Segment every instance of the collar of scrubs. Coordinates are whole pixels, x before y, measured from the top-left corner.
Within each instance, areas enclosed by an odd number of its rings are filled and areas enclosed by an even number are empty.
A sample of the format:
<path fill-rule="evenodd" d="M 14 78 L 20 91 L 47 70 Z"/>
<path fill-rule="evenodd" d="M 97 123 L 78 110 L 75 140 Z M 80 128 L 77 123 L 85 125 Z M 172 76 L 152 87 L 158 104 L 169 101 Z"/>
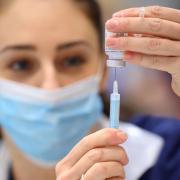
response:
<path fill-rule="evenodd" d="M 164 143 L 164 142 L 163 138 L 155 134 L 140 128 L 135 125 L 128 123 L 120 122 L 120 129 L 127 133 L 128 135 L 128 140 L 122 145 L 125 149 L 128 155 L 129 159 L 129 164 L 125 167 L 126 175 L 126 180 L 136 180 L 140 178 L 145 172 L 155 165 L 157 161 L 163 147 Z M 102 122 L 102 126 L 106 128 L 109 127 L 108 121 L 106 117 L 105 116 Z"/>
<path fill-rule="evenodd" d="M 9 171 L 11 164 L 10 156 L 6 147 L 2 141 L 0 141 L 0 180 L 8 180 L 9 178 Z"/>

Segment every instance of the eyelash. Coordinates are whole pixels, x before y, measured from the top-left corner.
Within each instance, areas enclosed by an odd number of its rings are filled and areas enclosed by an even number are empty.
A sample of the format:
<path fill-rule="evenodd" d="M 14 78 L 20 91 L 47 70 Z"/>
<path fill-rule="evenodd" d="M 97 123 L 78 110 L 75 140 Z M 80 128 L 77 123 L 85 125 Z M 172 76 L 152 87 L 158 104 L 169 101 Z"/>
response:
<path fill-rule="evenodd" d="M 63 63 L 65 67 L 69 66 L 70 65 L 74 67 L 81 66 L 84 64 L 85 64 L 86 61 L 84 57 L 78 55 L 76 56 L 72 56 L 61 58 L 64 60 L 59 64 L 62 64 Z M 68 63 L 72 63 L 73 64 L 68 64 Z"/>
<path fill-rule="evenodd" d="M 17 65 L 22 66 L 20 65 L 24 66 L 23 69 L 28 70 L 26 69 L 31 69 L 33 65 L 33 63 L 31 62 L 32 61 L 27 58 L 21 58 L 13 60 L 13 62 L 11 62 L 8 66 L 9 69 L 13 69 L 14 71 L 18 71 L 21 69 L 17 69 L 19 68 L 14 66 L 19 66 Z"/>

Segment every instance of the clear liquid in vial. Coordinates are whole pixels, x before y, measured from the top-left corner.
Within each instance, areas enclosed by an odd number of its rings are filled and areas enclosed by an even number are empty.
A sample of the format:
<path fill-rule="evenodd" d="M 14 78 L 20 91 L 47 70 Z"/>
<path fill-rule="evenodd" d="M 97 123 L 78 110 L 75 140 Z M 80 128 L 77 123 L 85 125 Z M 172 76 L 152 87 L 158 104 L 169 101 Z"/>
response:
<path fill-rule="evenodd" d="M 126 64 L 124 60 L 123 62 L 123 51 L 117 50 L 112 49 L 108 47 L 105 44 L 105 52 L 108 58 L 107 61 L 107 66 L 110 67 L 125 67 Z M 109 32 L 106 29 L 105 34 L 105 38 L 112 36 L 113 37 L 117 37 L 124 36 L 124 34 L 122 33 L 117 33 L 117 34 Z"/>

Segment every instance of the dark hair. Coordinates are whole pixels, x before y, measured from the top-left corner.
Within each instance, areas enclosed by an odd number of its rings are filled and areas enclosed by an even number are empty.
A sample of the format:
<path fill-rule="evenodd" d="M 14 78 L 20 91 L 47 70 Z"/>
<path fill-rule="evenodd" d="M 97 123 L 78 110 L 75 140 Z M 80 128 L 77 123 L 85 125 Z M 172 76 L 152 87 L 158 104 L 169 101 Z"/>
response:
<path fill-rule="evenodd" d="M 98 34 L 100 45 L 101 50 L 103 51 L 104 47 L 104 34 L 102 20 L 102 16 L 101 9 L 99 3 L 95 0 L 72 0 L 77 3 L 81 10 L 82 10 L 92 23 L 96 29 Z"/>

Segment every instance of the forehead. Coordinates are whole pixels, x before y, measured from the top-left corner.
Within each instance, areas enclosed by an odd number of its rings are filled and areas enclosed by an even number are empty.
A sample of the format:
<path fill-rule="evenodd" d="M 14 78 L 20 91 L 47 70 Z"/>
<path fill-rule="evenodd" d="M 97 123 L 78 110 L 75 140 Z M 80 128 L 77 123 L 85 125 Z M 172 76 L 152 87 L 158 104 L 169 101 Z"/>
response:
<path fill-rule="evenodd" d="M 70 41 L 75 40 L 82 40 L 86 39 L 88 41 L 92 41 L 97 39 L 97 34 L 93 25 L 83 12 L 78 7 L 74 5 L 71 0 L 18 0 L 13 3 L 11 7 L 0 16 L 0 39 L 2 43 L 5 42 L 13 43 L 17 41 L 17 40 L 23 43 L 41 41 L 45 43 L 52 41 L 60 40 L 62 42 Z"/>

